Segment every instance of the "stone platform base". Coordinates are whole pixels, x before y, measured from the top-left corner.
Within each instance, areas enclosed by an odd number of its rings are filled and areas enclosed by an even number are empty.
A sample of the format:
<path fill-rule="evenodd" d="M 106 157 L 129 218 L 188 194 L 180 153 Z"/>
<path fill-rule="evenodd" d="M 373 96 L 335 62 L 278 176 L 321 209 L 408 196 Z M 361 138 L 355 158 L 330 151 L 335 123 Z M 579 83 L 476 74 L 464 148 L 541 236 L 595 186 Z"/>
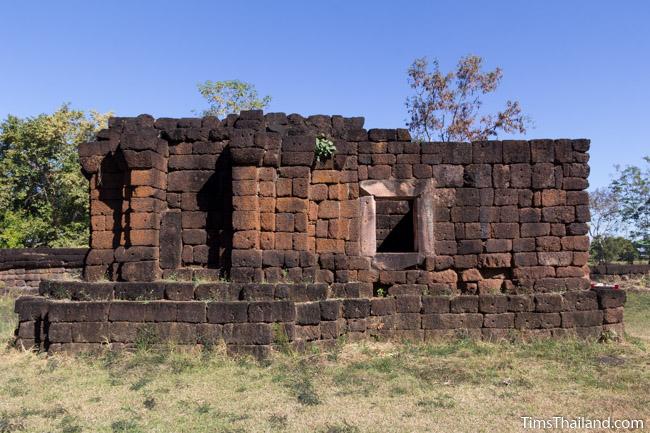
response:
<path fill-rule="evenodd" d="M 106 283 L 48 282 L 41 285 L 40 296 L 24 296 L 17 299 L 15 309 L 20 321 L 16 334 L 16 345 L 50 352 L 91 350 L 107 346 L 118 349 L 135 347 L 141 344 L 172 342 L 182 345 L 210 344 L 224 342 L 231 351 L 265 355 L 274 344 L 287 343 L 300 347 L 306 343 L 326 346 L 345 334 L 351 340 L 373 337 L 404 340 L 425 341 L 461 335 L 491 340 L 533 337 L 557 337 L 600 338 L 604 332 L 613 331 L 622 336 L 625 291 L 607 288 L 559 293 L 438 296 L 429 296 L 417 285 L 392 286 L 386 297 L 373 297 L 372 285 L 361 283 L 327 284 L 244 284 L 222 283 L 199 284 L 167 282 L 155 283 Z"/>

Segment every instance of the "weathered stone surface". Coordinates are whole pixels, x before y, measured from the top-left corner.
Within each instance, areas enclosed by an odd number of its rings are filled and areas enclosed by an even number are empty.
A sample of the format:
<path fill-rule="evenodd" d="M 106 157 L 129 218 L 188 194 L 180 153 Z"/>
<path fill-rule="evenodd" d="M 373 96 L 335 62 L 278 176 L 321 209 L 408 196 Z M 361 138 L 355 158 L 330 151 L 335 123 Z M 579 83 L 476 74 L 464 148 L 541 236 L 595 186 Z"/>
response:
<path fill-rule="evenodd" d="M 296 323 L 300 325 L 315 325 L 320 323 L 321 317 L 321 313 L 320 306 L 319 302 L 309 302 L 305 303 L 299 303 L 295 304 L 296 315 Z"/>
<path fill-rule="evenodd" d="M 366 299 L 348 299 L 343 301 L 343 313 L 345 318 L 352 318 L 367 317 L 370 313 L 370 301 Z"/>
<path fill-rule="evenodd" d="M 522 329 L 554 328 L 560 327 L 561 321 L 560 313 L 551 313 L 529 312 L 521 312 L 515 314 L 515 328 Z"/>
<path fill-rule="evenodd" d="M 162 218 L 160 234 L 160 267 L 164 269 L 176 269 L 180 267 L 181 263 L 182 246 L 181 233 L 181 212 L 176 212 L 168 211 L 163 214 Z"/>
<path fill-rule="evenodd" d="M 370 336 L 421 339 L 452 336 L 456 327 L 475 337 L 508 338 L 504 331 L 513 326 L 524 338 L 568 334 L 562 323 L 581 329 L 574 334 L 595 335 L 606 325 L 619 325 L 625 294 L 602 289 L 590 291 L 587 266 L 589 245 L 588 140 L 513 140 L 466 143 L 413 143 L 406 130 L 384 129 L 363 130 L 363 119 L 319 115 L 307 117 L 249 110 L 220 120 L 213 117 L 156 120 L 149 115 L 110 119 L 109 128 L 99 133 L 95 142 L 80 146 L 80 160 L 90 185 L 91 248 L 85 257 L 84 276 L 88 281 L 109 280 L 101 286 L 84 283 L 43 285 L 42 294 L 68 302 L 64 307 L 47 300 L 18 301 L 20 341 L 46 346 L 48 325 L 95 323 L 89 326 L 60 326 L 56 350 L 92 345 L 105 327 L 96 323 L 135 324 L 109 326 L 109 334 L 128 344 L 141 326 L 154 325 L 158 336 L 196 343 L 202 328 L 226 341 L 228 349 L 264 353 L 256 347 L 270 345 L 270 324 L 280 323 L 301 344 L 348 334 L 352 340 Z M 332 157 L 313 160 L 317 136 L 331 138 L 337 149 Z M 88 308 L 77 301 L 106 300 L 110 306 Z M 593 311 L 606 311 L 600 324 L 594 319 Z M 0 280 L 6 258 L 0 252 Z"/>
<path fill-rule="evenodd" d="M 564 300 L 564 305 L 567 310 L 594 310 L 598 309 L 598 304 L 597 293 L 594 291 L 568 291 L 563 294 Z"/>
<path fill-rule="evenodd" d="M 599 326 L 603 324 L 603 311 L 599 310 L 592 310 L 588 311 L 577 311 L 563 312 L 561 313 L 562 319 L 562 328 L 586 327 Z"/>
<path fill-rule="evenodd" d="M 273 331 L 270 324 L 256 323 L 233 323 L 231 324 L 224 325 L 223 332 L 223 337 L 227 344 L 248 345 L 267 345 L 273 343 Z"/>
<path fill-rule="evenodd" d="M 450 299 L 450 309 L 451 313 L 474 313 L 478 311 L 478 297 L 474 296 L 458 296 Z"/>
<path fill-rule="evenodd" d="M 219 324 L 228 323 L 237 323 L 246 322 L 248 319 L 248 302 L 211 302 L 207 304 L 207 319 L 209 323 L 215 323 Z"/>
<path fill-rule="evenodd" d="M 484 318 L 484 322 L 483 326 L 486 328 L 514 328 L 514 323 L 515 313 L 501 313 L 499 314 L 485 314 Z"/>
<path fill-rule="evenodd" d="M 540 312 L 558 312 L 564 310 L 564 299 L 561 294 L 557 293 L 543 293 L 541 294 L 536 294 L 534 298 L 535 302 L 535 311 Z"/>
<path fill-rule="evenodd" d="M 423 329 L 448 329 L 471 328 L 481 328 L 483 324 L 483 315 L 478 313 L 467 313 L 465 314 L 426 314 L 422 315 L 422 325 Z"/>
<path fill-rule="evenodd" d="M 479 311 L 482 313 L 503 313 L 508 311 L 508 298 L 504 295 L 479 295 Z"/>
<path fill-rule="evenodd" d="M 626 300 L 626 292 L 622 290 L 617 289 L 605 288 L 596 288 L 593 290 L 597 293 L 599 305 L 601 309 L 615 308 L 623 306 Z"/>
<path fill-rule="evenodd" d="M 422 311 L 424 314 L 437 313 L 448 313 L 450 310 L 450 298 L 446 297 L 438 296 L 422 296 Z"/>
<path fill-rule="evenodd" d="M 200 302 L 193 301 L 189 302 L 176 302 L 176 318 L 179 322 L 200 323 L 206 322 L 207 315 L 206 317 L 207 306 L 205 302 Z"/>

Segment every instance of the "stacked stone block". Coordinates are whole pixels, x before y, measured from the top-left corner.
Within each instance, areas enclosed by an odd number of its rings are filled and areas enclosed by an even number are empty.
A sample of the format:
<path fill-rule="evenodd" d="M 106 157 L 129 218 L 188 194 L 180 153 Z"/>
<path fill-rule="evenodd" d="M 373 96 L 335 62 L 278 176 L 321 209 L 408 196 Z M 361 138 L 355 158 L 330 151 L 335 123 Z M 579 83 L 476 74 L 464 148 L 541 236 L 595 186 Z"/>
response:
<path fill-rule="evenodd" d="M 112 119 L 95 141 L 79 148 L 83 170 L 90 182 L 91 247 L 85 262 L 85 280 L 98 282 L 83 290 L 102 294 L 111 283 L 112 298 L 134 300 L 157 294 L 171 302 L 205 301 L 206 292 L 236 303 L 214 314 L 228 318 L 248 310 L 240 301 L 295 302 L 295 320 L 278 320 L 298 340 L 320 340 L 325 335 L 369 335 L 379 329 L 413 337 L 446 333 L 441 330 L 459 328 L 484 336 L 496 332 L 483 329 L 533 329 L 538 333 L 598 322 L 597 313 L 571 314 L 564 294 L 589 290 L 588 246 L 588 140 L 511 140 L 462 143 L 412 141 L 407 129 L 363 129 L 363 118 L 319 115 L 306 117 L 253 110 L 219 119 L 212 117 L 155 120 L 149 115 Z M 494 306 L 494 311 L 481 311 L 480 300 L 497 295 L 499 305 L 522 296 L 534 305 L 517 311 Z M 333 141 L 337 149 L 331 157 L 316 158 L 316 143 L 321 138 Z M 534 302 L 546 295 L 563 300 L 555 310 L 540 311 Z M 428 303 L 438 303 L 450 296 L 449 311 L 430 311 Z M 414 216 L 405 233 L 396 232 L 405 213 Z M 248 330 L 236 329 L 232 341 L 245 341 Z M 383 252 L 382 241 L 393 237 L 399 244 Z M 256 324 L 248 329 L 268 329 L 249 317 L 241 322 Z M 603 313 L 601 326 L 617 313 Z M 259 317 L 274 318 L 273 314 L 259 311 Z M 74 339 L 51 344 L 83 343 Z M 78 287 L 69 286 L 81 301 Z M 206 306 L 206 323 L 213 307 Z M 196 324 L 172 329 L 195 329 Z"/>
<path fill-rule="evenodd" d="M 361 281 L 382 284 L 425 284 L 435 293 L 510 293 L 583 289 L 588 288 L 587 249 L 588 196 L 586 192 L 588 171 L 588 140 L 495 141 L 468 143 L 414 143 L 405 129 L 363 129 L 363 119 L 334 116 L 303 116 L 251 111 L 223 119 L 152 119 L 148 116 L 114 120 L 109 129 L 99 134 L 98 141 L 81 149 L 82 161 L 91 181 L 93 224 L 92 249 L 87 265 L 87 276 L 95 279 L 107 273 L 111 280 L 154 280 L 160 277 L 229 277 L 238 282 L 316 281 L 323 282 Z M 360 251 L 360 181 L 417 181 L 430 179 L 435 182 L 434 252 L 416 264 L 399 269 L 381 269 Z M 329 137 L 338 149 L 331 159 L 315 160 L 314 149 L 317 136 Z M 379 241 L 394 227 L 379 227 Z M 160 239 L 164 239 L 165 247 L 158 250 Z"/>
<path fill-rule="evenodd" d="M 595 265 L 590 267 L 591 274 L 602 276 L 627 275 L 642 275 L 650 273 L 650 264 L 629 264 L 610 263 L 606 264 Z"/>
<path fill-rule="evenodd" d="M 622 317 L 625 292 L 609 288 L 528 295 L 461 295 L 452 297 L 410 294 L 378 297 L 359 289 L 358 283 L 312 284 L 206 283 L 104 283 L 100 284 L 52 282 L 41 286 L 41 293 L 50 297 L 22 297 L 15 303 L 20 322 L 17 332 L 17 343 L 25 347 L 39 347 L 50 352 L 108 348 L 117 349 L 129 348 L 139 344 L 153 344 L 171 341 L 181 345 L 225 343 L 231 351 L 265 355 L 273 345 L 288 341 L 300 348 L 308 343 L 327 346 L 343 334 L 354 340 L 370 337 L 414 341 L 427 341 L 460 336 L 493 340 L 541 337 L 562 337 L 599 338 L 605 331 L 617 336 L 623 333 Z M 136 285 L 139 293 L 136 301 L 132 296 Z"/>
<path fill-rule="evenodd" d="M 55 279 L 68 279 L 79 277 L 84 264 L 84 259 L 87 253 L 87 248 L 23 248 L 19 249 L 0 249 L 0 292 L 14 291 L 27 292 L 37 292 L 41 281 Z"/>
<path fill-rule="evenodd" d="M 86 259 L 85 277 L 90 280 L 111 279 L 120 279 L 128 281 L 153 280 L 160 278 L 159 253 L 159 234 L 161 213 L 166 206 L 168 143 L 159 137 L 159 132 L 154 126 L 154 119 L 146 114 L 134 118 L 111 118 L 109 124 L 109 129 L 99 132 L 96 142 L 81 145 L 79 150 L 83 171 L 90 180 L 91 194 L 90 210 L 91 214 L 91 249 Z"/>

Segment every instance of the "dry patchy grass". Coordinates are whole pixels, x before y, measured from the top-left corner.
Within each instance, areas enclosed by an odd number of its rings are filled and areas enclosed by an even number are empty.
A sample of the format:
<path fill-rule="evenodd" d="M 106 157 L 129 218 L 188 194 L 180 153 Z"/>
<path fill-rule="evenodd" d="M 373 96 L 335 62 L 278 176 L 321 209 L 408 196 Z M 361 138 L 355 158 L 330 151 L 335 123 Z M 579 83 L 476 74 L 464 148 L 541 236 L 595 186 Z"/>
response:
<path fill-rule="evenodd" d="M 595 417 L 644 418 L 650 423 L 650 358 L 648 354 L 650 294 L 631 294 L 626 314 L 630 338 L 624 343 L 588 343 L 573 341 L 546 341 L 494 344 L 462 340 L 447 343 L 410 345 L 375 342 L 341 344 L 330 352 L 279 353 L 266 362 L 228 358 L 219 346 L 210 351 L 183 352 L 174 347 L 156 351 L 144 348 L 132 354 L 105 353 L 93 356 L 49 356 L 3 348 L 0 352 L 0 432 L 105 432 L 118 433 L 157 432 L 307 432 L 340 433 L 375 432 L 512 432 L 521 430 L 520 415 L 543 417 L 558 415 Z M 12 299 L 0 299 L 0 330 L 5 341 L 13 328 Z"/>

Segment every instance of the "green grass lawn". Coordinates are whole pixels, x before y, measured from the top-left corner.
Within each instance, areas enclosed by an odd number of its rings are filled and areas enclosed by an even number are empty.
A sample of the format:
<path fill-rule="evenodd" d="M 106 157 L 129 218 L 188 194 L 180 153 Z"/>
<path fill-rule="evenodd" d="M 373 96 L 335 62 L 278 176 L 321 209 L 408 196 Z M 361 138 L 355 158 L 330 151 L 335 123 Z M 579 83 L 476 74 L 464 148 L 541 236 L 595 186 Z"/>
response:
<path fill-rule="evenodd" d="M 172 347 L 162 351 L 141 350 L 132 354 L 107 353 L 97 356 L 52 356 L 0 348 L 0 433 L 17 432 L 131 432 L 313 432 L 336 433 L 371 432 L 521 432 L 521 416 L 548 417 L 555 416 L 605 418 L 643 418 L 650 426 L 650 293 L 630 293 L 626 311 L 627 341 L 620 343 L 587 343 L 569 340 L 498 344 L 460 340 L 448 343 L 411 345 L 376 342 L 342 343 L 331 352 L 279 353 L 263 363 L 226 357 L 221 346 L 210 351 L 186 353 Z M 0 336 L 8 341 L 14 326 L 11 297 L 0 299 Z"/>

